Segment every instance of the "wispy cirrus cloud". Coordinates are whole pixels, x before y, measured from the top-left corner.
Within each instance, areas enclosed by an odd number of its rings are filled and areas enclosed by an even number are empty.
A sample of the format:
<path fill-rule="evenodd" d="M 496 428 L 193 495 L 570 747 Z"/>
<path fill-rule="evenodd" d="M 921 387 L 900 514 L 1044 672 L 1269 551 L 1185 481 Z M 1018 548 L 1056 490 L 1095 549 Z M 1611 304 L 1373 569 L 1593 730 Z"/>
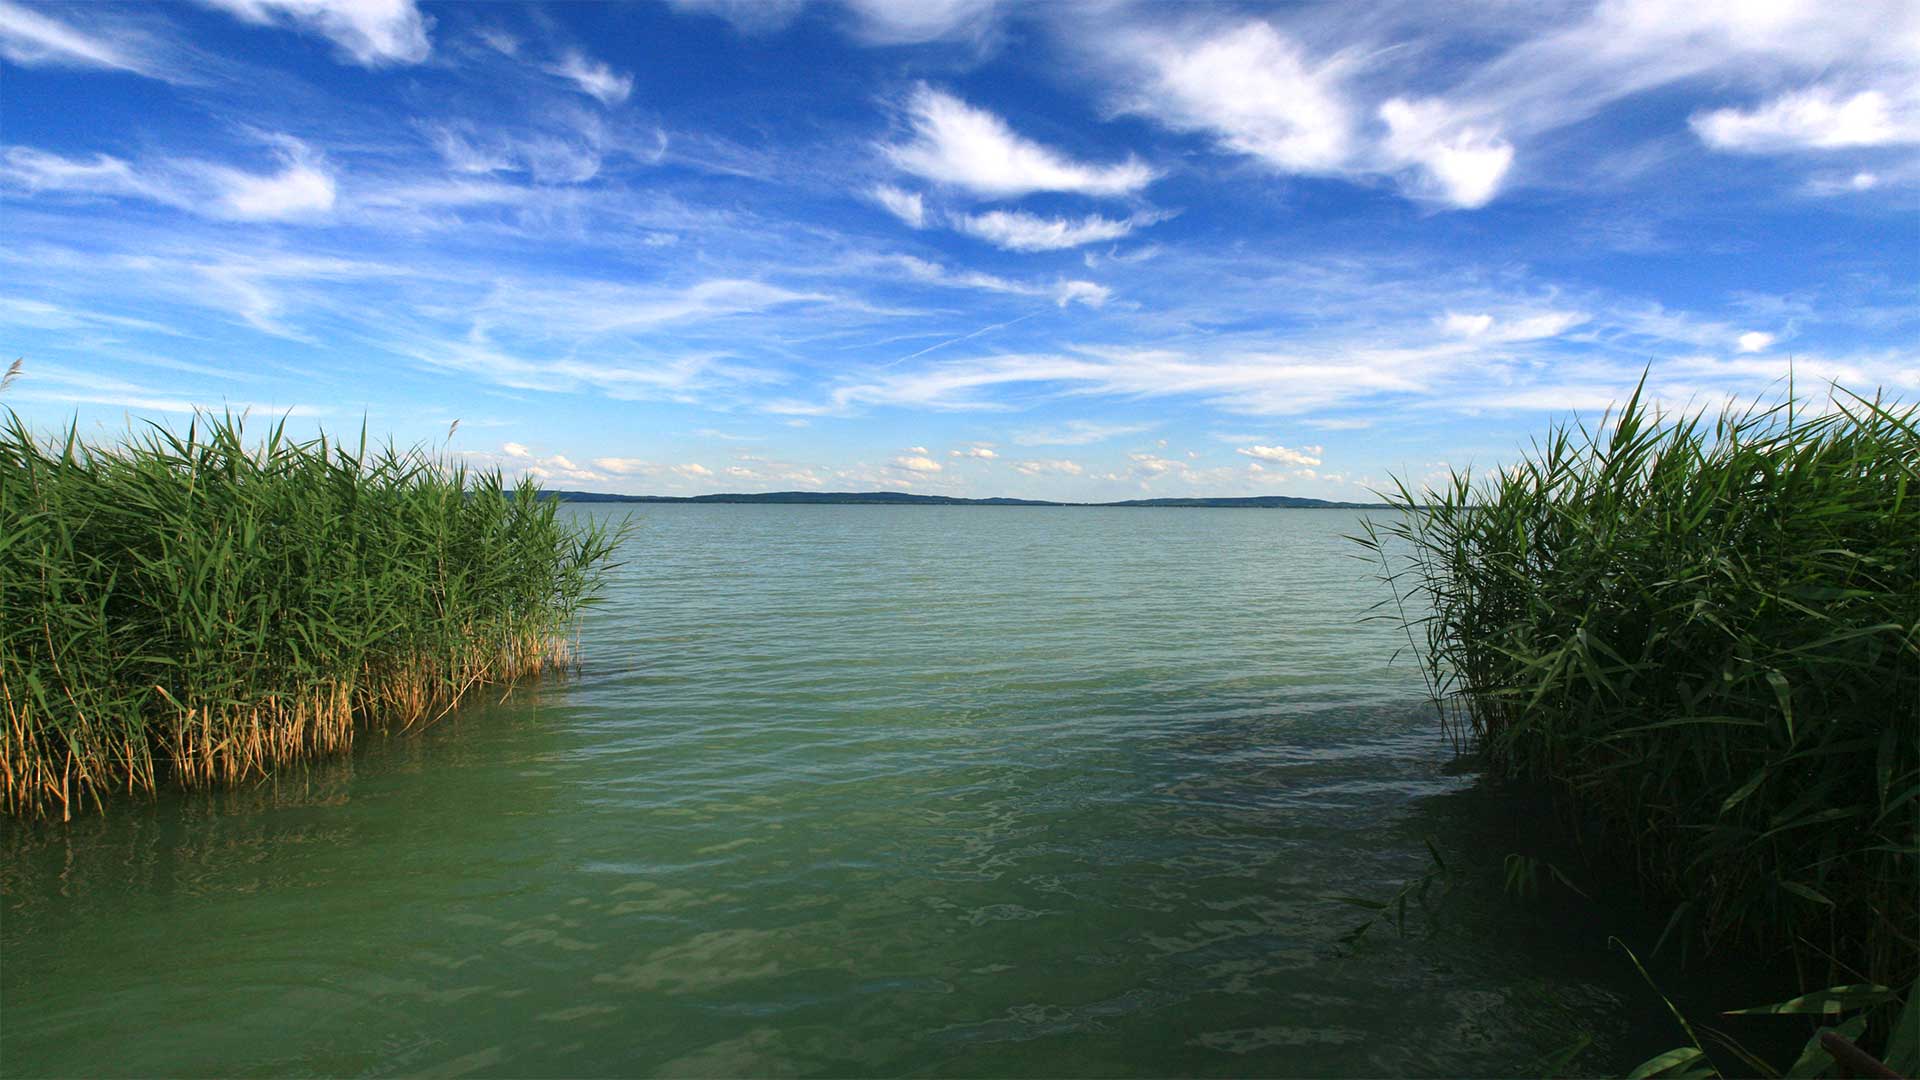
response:
<path fill-rule="evenodd" d="M 877 204 L 911 228 L 920 229 L 927 226 L 927 212 L 922 194 L 908 191 L 886 184 L 880 184 L 871 189 L 871 196 Z"/>
<path fill-rule="evenodd" d="M 557 62 L 544 69 L 574 84 L 579 91 L 599 101 L 602 105 L 611 106 L 623 103 L 630 97 L 633 85 L 633 75 L 619 72 L 606 62 L 592 58 L 578 50 L 570 49 L 565 51 Z"/>
<path fill-rule="evenodd" d="M 1669 0 L 1616 0 L 1595 5 L 1577 18 L 1501 25 L 1507 44 L 1479 63 L 1426 66 L 1419 61 L 1449 44 L 1485 44 L 1487 26 L 1413 7 L 1363 20 L 1337 8 L 1307 8 L 1263 19 L 1145 10 L 1097 24 L 1063 19 L 1110 86 L 1114 106 L 1174 130 L 1207 136 L 1221 152 L 1248 157 L 1284 175 L 1351 178 L 1394 177 L 1408 196 L 1466 210 L 1485 206 L 1500 195 L 1536 140 L 1636 94 L 1712 75 L 1728 86 L 1778 91 L 1757 105 L 1731 105 L 1695 112 L 1691 126 L 1713 148 L 1756 153 L 1911 143 L 1920 129 L 1920 55 L 1908 45 L 1920 31 L 1920 11 L 1896 0 L 1869 3 L 1857 18 L 1836 19 L 1816 0 L 1786 0 L 1770 4 L 1693 4 Z M 1824 77 L 1819 84 L 1791 86 L 1794 77 Z"/>
<path fill-rule="evenodd" d="M 1133 232 L 1138 219 L 1112 219 L 1092 214 L 1080 219 L 1046 218 L 1019 211 L 994 210 L 979 214 L 958 216 L 952 223 L 958 231 L 987 241 L 1003 249 L 1021 252 L 1037 252 L 1067 249 L 1121 238 Z"/>
<path fill-rule="evenodd" d="M 1206 135 L 1224 152 L 1247 156 L 1280 173 L 1311 176 L 1401 175 L 1408 194 L 1460 208 L 1477 208 L 1492 200 L 1512 163 L 1514 151 L 1494 122 L 1475 122 L 1450 103 L 1434 98 L 1392 97 L 1368 112 L 1356 83 L 1364 64 L 1357 47 L 1315 56 L 1301 40 L 1265 20 L 1200 20 L 1139 23 L 1096 35 L 1101 62 L 1113 73 L 1117 108 L 1150 118 L 1172 130 Z"/>
<path fill-rule="evenodd" d="M 1556 337 L 1591 320 L 1588 313 L 1576 311 L 1546 311 L 1506 314 L 1498 318 L 1485 312 L 1469 314 L 1449 312 L 1438 321 L 1441 327 L 1448 335 L 1490 343 L 1513 343 Z"/>
<path fill-rule="evenodd" d="M 519 124 L 490 125 L 470 120 L 429 122 L 422 125 L 425 134 L 448 168 L 456 172 L 471 174 L 520 173 L 540 184 L 581 184 L 599 176 L 608 154 L 609 135 L 603 118 L 588 108 L 570 106 L 545 108 Z M 647 155 L 656 161 L 661 153 L 656 145 Z"/>
<path fill-rule="evenodd" d="M 1152 430 L 1156 425 L 1149 423 L 1109 423 L 1075 419 L 1054 427 L 1030 429 L 1016 433 L 1013 437 L 1014 442 L 1021 445 L 1086 445 L 1104 442 L 1123 436 Z"/>
<path fill-rule="evenodd" d="M 336 193 L 335 180 L 322 159 L 299 140 L 281 137 L 276 151 L 281 163 L 280 171 L 268 174 L 251 173 L 222 166 L 206 166 L 206 174 L 219 190 L 219 202 L 228 216 L 245 220 L 280 220 L 324 213 L 334 208 Z"/>
<path fill-rule="evenodd" d="M 679 11 L 717 16 L 724 19 L 741 32 L 754 35 L 770 34 L 786 28 L 807 7 L 806 0 L 669 0 L 670 6 Z"/>
<path fill-rule="evenodd" d="M 897 168 L 932 182 L 987 198 L 1007 198 L 1039 192 L 1064 192 L 1098 196 L 1118 196 L 1137 192 L 1157 179 L 1157 172 L 1134 157 L 1110 166 L 1084 163 L 1016 133 L 1003 119 L 941 90 L 922 84 L 911 93 L 905 108 L 913 134 L 904 142 L 883 146 L 883 153 Z"/>
<path fill-rule="evenodd" d="M 1884 146 L 1920 142 L 1920 90 L 1911 91 L 1909 101 L 1897 104 L 1885 91 L 1864 90 L 1848 95 L 1830 87 L 1818 86 L 1782 95 L 1752 109 L 1722 108 L 1694 114 L 1689 125 L 1709 147 L 1726 151 L 1754 153 Z"/>
<path fill-rule="evenodd" d="M 90 159 L 69 158 L 25 146 L 8 147 L 0 159 L 0 182 L 27 193 L 64 193 L 144 199 L 204 216 L 241 220 L 286 220 L 325 214 L 335 206 L 336 182 L 324 159 L 301 141 L 286 135 L 266 136 L 279 165 L 278 171 L 259 173 L 196 159 L 166 159 L 138 166 L 110 155 L 96 154 Z"/>
<path fill-rule="evenodd" d="M 838 16 L 845 31 L 858 42 L 874 46 L 910 45 L 944 41 L 980 43 L 994 29 L 1003 6 L 998 0 L 840 0 Z M 809 7 L 807 0 L 669 0 L 675 9 L 721 17 L 749 36 L 771 34 L 787 28 Z M 815 3 L 816 9 L 829 6 Z"/>
<path fill-rule="evenodd" d="M 1294 5 L 1224 7 L 685 2 L 623 19 L 660 36 L 613 34 L 581 10 L 228 0 L 240 20 L 179 7 L 113 8 L 0 0 L 0 63 L 24 100 L 49 102 L 0 149 L 2 325 L 33 370 L 108 371 L 125 386 L 37 383 L 33 420 L 113 420 L 113 405 L 286 401 L 429 438 L 424 417 L 510 413 L 526 467 L 596 473 L 592 484 L 679 491 L 835 484 L 1077 498 L 1143 484 L 1158 492 L 1332 491 L 1321 457 L 1362 476 L 1521 444 L 1543 411 L 1601 406 L 1646 373 L 1663 403 L 1763 392 L 1793 364 L 1798 387 L 1828 375 L 1899 390 L 1917 378 L 1902 226 L 1916 187 L 1911 4 L 1582 0 L 1569 8 Z M 658 59 L 633 37 L 713 50 L 715 79 L 776 48 L 788 63 L 734 87 L 637 78 Z M 1687 272 L 1711 251 L 1727 266 L 1768 264 L 1769 297 L 1740 291 L 1731 271 Z M 716 11 L 749 33 L 799 23 L 787 39 L 748 41 L 688 9 Z M 130 71 L 194 86 L 122 96 Z M 1807 232 L 1815 196 L 1824 245 L 1782 246 Z M 944 465 L 939 473 L 896 467 L 896 456 Z M 1077 474 L 1038 455 L 1071 449 Z M 733 435 L 768 457 L 737 458 Z"/>
<path fill-rule="evenodd" d="M 1297 42 L 1262 20 L 1234 24 L 1169 26 L 1148 24 L 1130 26 L 1107 35 L 1101 43 L 1107 59 L 1126 69 L 1135 81 L 1116 98 L 1121 109 L 1150 117 L 1175 130 L 1208 134 L 1225 150 L 1254 157 L 1288 172 L 1312 173 L 1342 169 L 1352 156 L 1357 118 L 1340 83 L 1352 63 L 1344 59 L 1314 60 Z"/>
<path fill-rule="evenodd" d="M 360 66 L 373 68 L 424 62 L 433 50 L 427 33 L 431 24 L 411 0 L 201 0 L 248 23 L 261 26 L 285 26 L 318 34 L 333 42 L 342 57 Z"/>
<path fill-rule="evenodd" d="M 325 416 L 330 410 L 313 404 L 236 399 L 222 393 L 199 396 L 181 395 L 178 388 L 159 389 L 130 380 L 45 362 L 24 367 L 7 391 L 13 401 L 102 406 L 164 414 L 189 415 L 208 410 L 228 410 L 238 413 L 260 413 L 265 415 L 307 418 Z"/>
<path fill-rule="evenodd" d="M 890 257 L 884 261 L 903 270 L 912 278 L 922 282 L 947 287 L 1049 299 L 1061 308 L 1076 304 L 1097 308 L 1103 306 L 1111 296 L 1111 290 L 1106 286 L 1090 281 L 1063 278 L 1051 284 L 1015 280 L 978 271 L 958 270 L 912 256 Z"/>
<path fill-rule="evenodd" d="M 165 81 L 188 81 L 185 73 L 160 58 L 161 47 L 148 35 L 109 18 L 92 17 L 84 30 L 45 11 L 6 0 L 0 0 L 0 58 L 28 67 L 44 66 L 123 71 Z"/>
<path fill-rule="evenodd" d="M 850 28 L 857 39 L 872 45 L 904 45 L 946 40 L 979 40 L 991 30 L 1002 6 L 999 0 L 841 0 L 851 18 Z"/>

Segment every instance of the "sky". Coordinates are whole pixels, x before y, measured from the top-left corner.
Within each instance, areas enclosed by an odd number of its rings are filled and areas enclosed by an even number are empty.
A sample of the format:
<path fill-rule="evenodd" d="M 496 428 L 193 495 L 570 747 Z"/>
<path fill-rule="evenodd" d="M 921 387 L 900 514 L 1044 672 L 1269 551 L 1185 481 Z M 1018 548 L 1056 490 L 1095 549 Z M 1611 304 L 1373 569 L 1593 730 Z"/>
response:
<path fill-rule="evenodd" d="M 180 428 L 197 408 L 420 445 L 562 488 L 657 494 L 813 489 L 1089 500 L 1275 494 L 1358 500 L 1390 483 L 1509 463 L 1556 420 L 1596 420 L 1642 378 L 1663 407 L 1685 410 L 1840 386 L 1920 400 L 1920 3 L 1796 0 L 1298 4 L 820 0 L 438 5 L 404 0 L 214 0 L 137 6 L 0 2 L 0 362 L 22 361 L 0 402 L 43 432 L 68 426 L 109 442 L 149 419 Z"/>

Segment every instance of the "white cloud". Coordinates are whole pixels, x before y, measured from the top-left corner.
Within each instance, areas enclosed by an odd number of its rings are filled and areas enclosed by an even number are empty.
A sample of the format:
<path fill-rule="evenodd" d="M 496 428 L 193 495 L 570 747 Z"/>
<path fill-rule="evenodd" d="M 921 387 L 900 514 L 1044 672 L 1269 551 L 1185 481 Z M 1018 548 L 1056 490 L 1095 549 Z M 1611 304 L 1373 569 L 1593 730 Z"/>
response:
<path fill-rule="evenodd" d="M 320 159 L 301 143 L 291 139 L 282 139 L 281 159 L 283 167 L 279 173 L 259 175 L 221 167 L 211 167 L 209 173 L 220 190 L 220 199 L 228 216 L 245 220 L 277 220 L 307 216 L 332 210 L 336 195 L 335 181 Z"/>
<path fill-rule="evenodd" d="M 1156 179 L 1156 172 L 1133 157 L 1117 165 L 1091 165 L 1075 161 L 1056 151 L 1018 135 L 998 116 L 923 84 L 911 95 L 906 108 L 914 134 L 907 143 L 882 147 L 885 154 L 898 168 L 927 180 L 991 198 L 1015 197 L 1035 192 L 1066 192 L 1104 196 L 1124 195 L 1140 190 Z"/>
<path fill-rule="evenodd" d="M 0 161 L 5 165 L 0 177 L 31 192 L 54 191 L 137 196 L 166 201 L 165 193 L 143 178 L 126 161 L 103 154 L 96 154 L 91 161 L 71 159 L 25 146 L 8 147 Z"/>
<path fill-rule="evenodd" d="M 1707 145 L 1720 150 L 1751 153 L 1872 146 L 1920 142 L 1920 107 L 1910 105 L 1901 116 L 1884 92 L 1867 89 L 1845 97 L 1830 87 L 1817 86 L 1783 95 L 1752 110 L 1724 108 L 1693 115 L 1689 125 Z"/>
<path fill-rule="evenodd" d="M 853 30 L 856 37 L 869 44 L 882 45 L 912 44 L 947 39 L 978 39 L 992 27 L 998 0 L 841 0 L 854 18 Z"/>
<path fill-rule="evenodd" d="M 443 125 L 430 128 L 430 137 L 448 167 L 456 172 L 484 174 L 508 170 L 516 167 L 513 158 L 501 150 L 482 147 L 462 132 Z"/>
<path fill-rule="evenodd" d="M 1298 41 L 1266 21 L 1253 20 L 1232 25 L 1198 25 L 1179 30 L 1138 26 L 1105 39 L 1110 59 L 1129 75 L 1118 104 L 1125 110 L 1149 117 L 1172 130 L 1208 134 L 1222 151 L 1249 156 L 1284 174 L 1356 176 L 1383 173 L 1406 174 L 1409 195 L 1464 208 L 1482 207 L 1494 197 L 1513 161 L 1514 149 L 1494 125 L 1473 120 L 1470 114 L 1438 99 L 1390 98 L 1377 108 L 1386 134 L 1374 144 L 1371 132 L 1362 130 L 1347 82 L 1357 63 L 1347 51 L 1316 62 Z"/>
<path fill-rule="evenodd" d="M 1130 469 L 1137 474 L 1157 475 L 1169 472 L 1184 472 L 1190 468 L 1185 462 L 1165 458 L 1149 453 L 1131 453 L 1126 456 L 1133 464 Z"/>
<path fill-rule="evenodd" d="M 1147 244 L 1127 252 L 1121 252 L 1117 246 L 1109 249 L 1106 253 L 1088 252 L 1083 254 L 1082 258 L 1085 265 L 1090 269 L 1096 269 L 1103 263 L 1130 265 L 1141 263 L 1155 258 L 1165 253 L 1166 249 L 1161 244 Z"/>
<path fill-rule="evenodd" d="M 903 222 L 916 229 L 924 228 L 926 224 L 926 215 L 923 196 L 919 193 L 912 193 L 889 185 L 881 184 L 874 187 L 869 193 L 878 204 Z"/>
<path fill-rule="evenodd" d="M 946 287 L 971 289 L 1008 294 L 1050 298 L 1062 309 L 1076 302 L 1095 308 L 1101 307 L 1111 297 L 1111 289 L 1093 282 L 1062 279 L 1051 285 L 1017 281 L 975 271 L 954 271 L 935 263 L 912 256 L 899 255 L 886 258 L 884 262 L 898 267 L 917 280 Z"/>
<path fill-rule="evenodd" d="M 687 463 L 673 466 L 672 471 L 685 477 L 692 478 L 708 478 L 714 475 L 712 469 L 697 463 Z"/>
<path fill-rule="evenodd" d="M 1132 397 L 1192 395 L 1237 412 L 1286 414 L 1303 412 L 1358 396 L 1383 392 L 1418 392 L 1459 363 L 1460 345 L 1419 349 L 1350 348 L 1333 357 L 1250 352 L 1202 356 L 1171 349 L 1085 346 L 1075 353 L 1017 353 L 952 361 L 913 371 L 883 371 L 834 389 L 831 407 L 843 410 L 857 405 L 884 404 L 944 409 L 975 409 L 995 406 L 980 395 L 999 387 L 1052 384 L 1064 392 Z"/>
<path fill-rule="evenodd" d="M 846 31 L 862 43 L 875 46 L 916 44 L 942 40 L 977 41 L 987 36 L 995 24 L 999 0 L 840 0 L 846 12 Z M 669 0 L 674 9 L 723 17 L 742 33 L 759 35 L 778 31 L 790 26 L 807 6 L 806 0 Z"/>
<path fill-rule="evenodd" d="M 16 297 L 0 297 L 0 325 L 61 330 L 75 330 L 92 326 L 121 328 L 181 337 L 181 332 L 167 325 L 148 320 L 122 316 L 85 308 L 65 307 L 47 302 Z M 244 379 L 246 374 L 230 368 L 208 367 L 171 362 L 167 365 L 233 379 Z"/>
<path fill-rule="evenodd" d="M 931 452 L 925 447 L 919 446 L 907 447 L 905 452 L 912 455 L 922 456 L 926 456 Z"/>
<path fill-rule="evenodd" d="M 1064 308 L 1075 302 L 1097 308 L 1103 306 L 1111 295 L 1111 290 L 1104 286 L 1090 282 L 1078 280 L 1062 280 L 1055 289 L 1054 298 L 1057 306 Z"/>
<path fill-rule="evenodd" d="M 1920 7 L 1907 0 L 1857 0 L 1840 10 L 1826 0 L 1607 0 L 1581 19 L 1555 21 L 1548 32 L 1527 36 L 1503 54 L 1477 67 L 1447 94 L 1484 118 L 1495 119 L 1513 137 L 1538 135 L 1586 119 L 1621 99 L 1687 80 L 1714 79 L 1722 84 L 1776 90 L 1790 79 L 1825 78 L 1856 93 L 1844 101 L 1831 92 L 1789 94 L 1749 114 L 1727 109 L 1694 118 L 1704 139 L 1725 138 L 1728 148 L 1804 146 L 1808 139 L 1867 137 L 1876 128 L 1874 98 L 1855 99 L 1868 90 L 1909 101 L 1920 80 Z M 1856 113 L 1844 120 L 1832 114 L 1851 103 Z"/>
<path fill-rule="evenodd" d="M 567 481 L 597 481 L 605 479 L 604 475 L 594 471 L 562 466 L 553 462 L 566 460 L 563 457 L 528 466 L 524 469 L 527 475 L 539 480 L 546 481 L 562 480 Z"/>
<path fill-rule="evenodd" d="M 628 475 L 652 473 L 658 471 L 660 467 L 643 459 L 624 457 L 603 457 L 593 459 L 592 464 L 597 469 L 617 475 Z"/>
<path fill-rule="evenodd" d="M 1085 472 L 1084 467 L 1074 461 L 1065 459 L 1048 459 L 1013 462 L 1012 467 L 1019 473 L 1029 476 L 1036 476 L 1048 473 L 1071 476 L 1080 476 Z"/>
<path fill-rule="evenodd" d="M 1085 445 L 1102 442 L 1125 435 L 1141 433 L 1152 429 L 1155 424 L 1111 424 L 1075 419 L 1055 428 L 1035 429 L 1016 434 L 1012 440 L 1019 445 Z"/>
<path fill-rule="evenodd" d="M 498 26 L 483 26 L 475 29 L 475 35 L 485 44 L 504 56 L 519 56 L 522 44 L 518 36 Z"/>
<path fill-rule="evenodd" d="M 771 33 L 785 28 L 796 18 L 805 6 L 806 0 L 670 0 L 671 6 L 680 11 L 710 14 L 725 19 L 741 32 L 751 34 Z"/>
<path fill-rule="evenodd" d="M 1447 332 L 1461 336 L 1472 337 L 1484 334 L 1491 328 L 1494 322 L 1493 316 L 1484 313 L 1471 315 L 1448 312 L 1443 321 L 1443 325 Z"/>
<path fill-rule="evenodd" d="M 1127 111 L 1147 116 L 1174 130 L 1208 134 L 1226 151 L 1253 156 L 1280 170 L 1295 173 L 1330 173 L 1344 168 L 1352 152 L 1353 116 L 1339 85 L 1344 65 L 1339 60 L 1315 65 L 1295 42 L 1264 22 L 1254 21 L 1226 27 L 1206 27 L 1195 33 L 1135 27 L 1108 40 L 1113 54 L 1131 72 L 1130 89 L 1119 103 Z"/>
<path fill-rule="evenodd" d="M 891 463 L 893 467 L 911 472 L 924 474 L 937 473 L 944 470 L 942 464 L 921 453 L 898 456 L 892 459 Z"/>
<path fill-rule="evenodd" d="M 1206 135 L 1223 152 L 1248 156 L 1283 174 L 1351 178 L 1396 175 L 1408 195 L 1462 208 L 1485 206 L 1508 184 L 1528 140 L 1588 118 L 1623 98 L 1694 79 L 1778 95 L 1751 109 L 1721 109 L 1696 115 L 1693 126 L 1711 146 L 1750 151 L 1920 143 L 1920 7 L 1907 0 L 1858 0 L 1839 15 L 1826 0 L 1603 0 L 1576 18 L 1513 18 L 1483 9 L 1393 5 L 1361 18 L 1343 5 L 1297 5 L 1268 19 L 1235 19 L 1189 8 L 1103 7 L 1075 27 L 1096 72 L 1108 81 L 1114 105 L 1173 130 Z M 1503 39 L 1513 43 L 1485 60 L 1463 59 Z M 1782 93 L 1784 83 L 1821 79 L 1813 88 Z M 1559 163 L 1542 159 L 1537 169 L 1550 175 Z"/>
<path fill-rule="evenodd" d="M 335 181 L 322 159 L 304 144 L 287 136 L 271 136 L 281 167 L 279 172 L 259 174 L 201 161 L 168 161 L 140 168 L 108 155 L 96 154 L 91 161 L 66 158 L 27 147 L 8 147 L 0 167 L 0 179 L 33 192 L 56 191 L 142 198 L 206 216 L 243 220 L 268 220 L 305 217 L 332 210 L 336 196 Z"/>
<path fill-rule="evenodd" d="M 101 35 L 98 31 L 99 20 L 88 13 L 95 26 L 95 32 L 86 32 L 39 11 L 5 0 L 0 0 L 0 58 L 25 66 L 53 66 L 121 70 L 156 78 L 169 78 L 156 63 L 147 57 L 138 42 Z"/>
<path fill-rule="evenodd" d="M 1263 461 L 1296 466 L 1319 466 L 1322 462 L 1323 447 L 1317 445 L 1294 448 L 1277 445 L 1255 445 L 1236 448 L 1237 453 Z"/>
<path fill-rule="evenodd" d="M 1506 343 L 1526 342 L 1556 337 L 1571 329 L 1589 322 L 1591 317 L 1587 313 L 1570 311 L 1549 311 L 1534 315 L 1506 320 L 1497 325 L 1490 336 L 1495 341 Z"/>
<path fill-rule="evenodd" d="M 949 451 L 949 456 L 955 458 L 969 458 L 987 460 L 992 460 L 998 457 L 995 451 L 986 447 L 975 446 Z"/>
<path fill-rule="evenodd" d="M 1382 149 L 1391 160 L 1416 168 L 1416 181 L 1410 185 L 1410 192 L 1468 209 L 1484 206 L 1494 197 L 1513 160 L 1514 148 L 1493 129 L 1461 123 L 1446 104 L 1437 100 L 1408 101 L 1397 97 L 1382 104 L 1378 114 L 1389 130 Z"/>
<path fill-rule="evenodd" d="M 334 42 L 352 61 L 366 67 L 421 63 L 432 52 L 427 33 L 429 23 L 411 0 L 202 0 L 257 26 L 291 24 L 323 35 Z"/>
<path fill-rule="evenodd" d="M 554 282 L 547 285 L 527 284 L 495 292 L 480 312 L 489 317 L 531 321 L 557 320 L 586 333 L 634 332 L 675 324 L 710 320 L 765 311 L 787 305 L 832 301 L 827 294 L 800 292 L 754 280 L 719 278 L 666 288 L 596 280 Z"/>
<path fill-rule="evenodd" d="M 604 118 L 591 109 L 572 106 L 547 110 L 531 125 L 498 124 L 483 126 L 470 123 L 422 125 L 448 167 L 457 172 L 474 174 L 525 171 L 540 183 L 579 183 L 594 178 L 601 169 L 604 148 L 608 140 Z"/>
<path fill-rule="evenodd" d="M 1447 334 L 1489 344 L 1523 342 L 1555 337 L 1589 321 L 1591 316 L 1583 312 L 1565 311 L 1546 311 L 1532 314 L 1499 318 L 1487 313 L 1468 314 L 1449 312 L 1440 320 L 1441 327 Z"/>
<path fill-rule="evenodd" d="M 1776 341 L 1775 335 L 1765 332 L 1751 331 L 1739 335 L 1737 342 L 1739 351 L 1743 353 L 1755 353 L 1764 351 Z"/>
<path fill-rule="evenodd" d="M 995 210 L 981 214 L 963 216 L 953 223 L 958 231 L 980 238 L 1004 249 L 1022 252 L 1034 252 L 1065 249 L 1127 236 L 1134 228 L 1134 222 L 1090 215 L 1078 221 L 1061 218 L 1044 218 L 1023 212 Z"/>
<path fill-rule="evenodd" d="M 308 418 L 327 415 L 331 410 L 323 406 L 237 399 L 222 393 L 181 389 L 176 385 L 160 391 L 89 369 L 98 367 L 92 357 L 87 358 L 87 369 L 62 368 L 58 363 L 34 362 L 18 375 L 21 381 L 7 387 L 9 401 L 57 402 L 66 405 L 103 405 L 148 412 L 191 414 L 218 411 L 274 417 Z M 221 374 L 213 369 L 187 363 L 175 364 L 156 358 L 147 358 L 148 362 L 203 374 Z"/>
<path fill-rule="evenodd" d="M 593 59 L 576 50 L 568 50 L 557 64 L 547 66 L 544 70 L 573 82 L 578 89 L 609 107 L 625 102 L 631 94 L 634 79 L 631 74 L 618 73 L 607 63 Z"/>
<path fill-rule="evenodd" d="M 530 449 L 523 444 L 515 442 L 507 442 L 502 445 L 502 453 L 511 458 L 527 458 L 532 456 Z"/>
<path fill-rule="evenodd" d="M 1805 193 L 1818 197 L 1830 197 L 1838 195 L 1855 194 L 1872 190 L 1882 186 L 1884 177 L 1879 173 L 1863 170 L 1847 174 L 1828 174 L 1811 177 L 1803 187 Z"/>

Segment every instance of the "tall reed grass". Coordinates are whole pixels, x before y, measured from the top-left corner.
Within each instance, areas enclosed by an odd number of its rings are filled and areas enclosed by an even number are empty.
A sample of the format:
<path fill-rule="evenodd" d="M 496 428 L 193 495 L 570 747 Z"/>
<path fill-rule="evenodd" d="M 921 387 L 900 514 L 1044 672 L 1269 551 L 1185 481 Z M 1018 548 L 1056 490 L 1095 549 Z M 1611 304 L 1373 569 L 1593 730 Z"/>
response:
<path fill-rule="evenodd" d="M 43 443 L 10 411 L 0 439 L 0 802 L 16 816 L 66 816 L 115 792 L 144 793 L 169 778 L 189 786 L 235 782 L 294 758 L 347 748 L 358 725 L 412 725 L 436 718 L 476 688 L 533 676 L 570 661 L 575 614 L 590 598 L 616 537 L 604 527 L 568 525 L 528 482 L 511 489 L 497 472 L 473 472 L 419 450 L 378 449 L 288 438 L 283 421 L 250 445 L 240 418 L 197 416 L 182 435 L 153 424 L 116 445 L 87 445 L 71 427 L 62 440 Z"/>
<path fill-rule="evenodd" d="M 1482 480 L 1458 472 L 1437 492 L 1398 486 L 1391 498 L 1402 513 L 1371 524 L 1361 540 L 1388 567 L 1410 634 L 1419 634 L 1445 723 L 1479 747 L 1492 774 L 1543 781 L 1561 792 L 1573 818 L 1620 853 L 1645 885 L 1674 905 L 1667 932 L 1708 944 L 1787 949 L 1802 965 L 1803 977 L 1907 986 L 1920 963 L 1920 512 L 1920 412 L 1834 390 L 1826 407 L 1810 411 L 1790 397 L 1706 416 L 1662 418 L 1637 393 L 1598 429 L 1558 426 L 1516 466 Z"/>

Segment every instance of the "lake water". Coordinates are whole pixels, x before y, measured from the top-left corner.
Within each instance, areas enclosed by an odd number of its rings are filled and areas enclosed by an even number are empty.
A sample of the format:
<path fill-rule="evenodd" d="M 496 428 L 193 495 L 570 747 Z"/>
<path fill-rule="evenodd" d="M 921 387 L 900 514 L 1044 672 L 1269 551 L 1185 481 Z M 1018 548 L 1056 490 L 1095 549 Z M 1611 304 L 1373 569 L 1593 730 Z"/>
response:
<path fill-rule="evenodd" d="M 606 1075 L 1521 1075 L 1584 1028 L 1597 1038 L 1580 1068 L 1619 1071 L 1680 1038 L 1606 935 L 1653 916 L 1569 902 L 1525 906 L 1502 895 L 1501 856 L 1542 845 L 1539 808 L 1458 771 L 1394 629 L 1360 620 L 1386 594 L 1347 540 L 1356 512 L 664 505 L 643 509 L 603 603 L 585 621 L 581 674 L 463 709 L 422 734 L 364 737 L 353 758 L 292 769 L 242 790 L 129 803 L 67 826 L 7 823 L 0 930 L 0 1066 L 8 1074 Z M 1327 897 L 1385 898 L 1430 867 L 1429 836 L 1454 872 L 1438 916 L 1340 941 L 1368 913 Z"/>

